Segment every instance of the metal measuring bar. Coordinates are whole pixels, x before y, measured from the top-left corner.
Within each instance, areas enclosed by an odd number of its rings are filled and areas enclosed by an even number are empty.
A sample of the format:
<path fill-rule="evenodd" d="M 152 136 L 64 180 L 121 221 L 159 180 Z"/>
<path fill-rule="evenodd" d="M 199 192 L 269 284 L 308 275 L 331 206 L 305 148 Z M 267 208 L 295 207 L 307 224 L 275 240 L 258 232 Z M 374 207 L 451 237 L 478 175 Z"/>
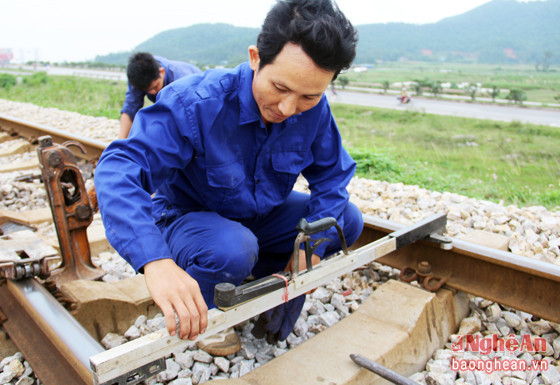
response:
<path fill-rule="evenodd" d="M 286 284 L 286 280 L 295 279 L 300 275 L 298 268 L 300 243 L 305 243 L 305 249 L 307 269 L 303 274 L 312 271 L 311 264 L 311 256 L 318 244 L 328 240 L 324 238 L 315 241 L 314 245 L 310 246 L 310 235 L 335 227 L 337 231 L 344 255 L 340 257 L 350 256 L 342 230 L 334 218 L 330 217 L 309 223 L 304 218 L 299 222 L 297 228 L 299 232 L 295 242 L 292 263 L 294 270 L 293 276 L 286 272 L 282 272 L 237 287 L 230 283 L 216 284 L 214 302 L 217 307 L 225 310 L 262 295 L 283 288 Z M 426 219 L 412 226 L 391 233 L 387 237 L 395 241 L 395 250 L 427 237 L 438 237 L 433 241 L 440 243 L 440 233 L 445 229 L 446 221 L 446 215 L 438 215 Z"/>

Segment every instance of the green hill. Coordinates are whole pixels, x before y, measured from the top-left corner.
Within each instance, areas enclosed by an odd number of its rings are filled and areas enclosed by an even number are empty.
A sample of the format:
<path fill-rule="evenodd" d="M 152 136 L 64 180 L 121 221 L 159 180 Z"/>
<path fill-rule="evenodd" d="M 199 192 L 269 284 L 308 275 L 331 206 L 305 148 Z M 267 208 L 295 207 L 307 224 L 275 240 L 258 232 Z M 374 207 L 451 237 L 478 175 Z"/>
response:
<path fill-rule="evenodd" d="M 372 63 L 379 60 L 394 61 L 402 59 L 436 61 L 464 61 L 486 63 L 543 63 L 546 57 L 549 64 L 560 63 L 560 0 L 521 2 L 514 0 L 494 0 L 464 14 L 444 19 L 436 23 L 419 25 L 400 23 L 358 25 L 359 39 L 356 63 Z M 131 52 L 145 51 L 174 59 L 196 63 L 200 65 L 216 65 L 233 66 L 247 59 L 247 46 L 255 44 L 259 29 L 237 27 L 226 24 L 198 24 L 193 26 L 165 31 L 142 43 L 128 52 L 121 52 L 98 57 L 94 60 L 110 64 L 125 64 Z"/>
<path fill-rule="evenodd" d="M 429 60 L 474 61 L 484 63 L 534 63 L 542 58 L 545 51 L 553 51 L 556 61 L 560 63 L 560 0 L 536 1 L 522 3 L 514 0 L 495 0 L 461 15 L 444 19 L 437 23 L 421 25 L 416 25 L 399 23 L 363 25 L 358 27 L 360 34 L 357 62 L 372 62 L 379 59 L 386 60 L 396 60 L 403 58 L 414 60 Z"/>
<path fill-rule="evenodd" d="M 200 66 L 209 65 L 221 65 L 231 67 L 248 60 L 247 47 L 255 43 L 260 28 L 237 27 L 227 24 L 217 23 L 215 24 L 199 24 L 183 28 L 174 29 L 162 32 L 137 46 L 130 52 L 124 52 L 95 57 L 95 61 L 111 64 L 126 64 L 129 55 L 133 52 L 149 52 L 172 59 L 194 63 Z"/>

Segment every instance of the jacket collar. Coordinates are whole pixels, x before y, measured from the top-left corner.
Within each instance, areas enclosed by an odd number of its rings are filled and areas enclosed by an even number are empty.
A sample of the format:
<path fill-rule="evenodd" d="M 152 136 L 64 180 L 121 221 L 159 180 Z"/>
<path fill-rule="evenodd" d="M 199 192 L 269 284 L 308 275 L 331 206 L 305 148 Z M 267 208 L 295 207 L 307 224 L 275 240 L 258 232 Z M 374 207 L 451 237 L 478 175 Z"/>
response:
<path fill-rule="evenodd" d="M 239 92 L 238 94 L 240 106 L 239 124 L 241 125 L 261 120 L 261 114 L 252 92 L 253 71 L 250 67 L 248 62 L 247 62 L 240 65 L 238 68 L 240 72 Z"/>

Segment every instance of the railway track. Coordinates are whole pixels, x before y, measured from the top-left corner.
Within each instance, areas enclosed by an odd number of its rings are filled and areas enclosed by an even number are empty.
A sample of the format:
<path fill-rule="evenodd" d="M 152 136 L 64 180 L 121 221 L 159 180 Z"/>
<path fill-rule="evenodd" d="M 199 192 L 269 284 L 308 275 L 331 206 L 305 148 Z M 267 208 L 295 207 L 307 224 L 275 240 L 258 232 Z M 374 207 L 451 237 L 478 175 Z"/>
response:
<path fill-rule="evenodd" d="M 15 136 L 24 138 L 36 144 L 39 137 L 49 135 L 55 143 L 63 143 L 69 141 L 74 141 L 79 143 L 83 146 L 84 152 L 75 150 L 73 151 L 76 157 L 87 160 L 97 160 L 106 147 L 108 143 L 102 141 L 89 138 L 75 134 L 70 134 L 67 132 L 43 125 L 22 120 L 12 117 L 0 114 L 0 129 L 5 133 L 11 136 Z"/>
<path fill-rule="evenodd" d="M 98 282 L 81 279 L 67 279 L 55 286 L 66 294 L 55 301 L 56 290 L 44 288 L 45 279 L 33 276 L 20 280 L 6 279 L 0 287 L 0 319 L 4 328 L 31 365 L 43 384 L 90 384 L 104 377 L 104 364 L 125 363 L 131 367 L 143 361 L 135 355 L 135 345 L 128 343 L 114 352 L 106 351 L 99 343 L 103 334 L 111 328 L 123 328 L 122 324 L 131 323 L 139 313 L 153 307 L 142 280 L 135 278 L 129 283 L 135 292 L 143 293 L 144 298 L 123 305 L 130 314 L 124 316 L 117 310 L 110 312 L 99 311 L 96 319 L 94 305 L 79 296 L 97 289 L 105 304 L 114 307 L 124 303 L 102 293 L 113 288 Z M 402 280 L 418 282 L 430 291 L 442 290 L 455 299 L 461 293 L 470 293 L 560 324 L 560 308 L 555 295 L 560 288 L 560 267 L 457 239 L 451 239 L 452 247 L 442 248 L 441 238 L 418 241 L 377 258 L 376 261 L 400 270 Z M 57 143 L 80 143 L 82 146 L 67 146 L 75 156 L 87 164 L 94 164 L 107 144 L 47 127 L 0 115 L 0 130 L 4 132 L 3 143 L 14 142 L 14 146 L 3 146 L 11 151 L 37 151 L 35 147 L 21 147 L 21 137 L 37 146 L 41 137 L 48 135 Z M 405 226 L 366 215 L 364 232 L 353 249 L 358 250 L 379 240 L 394 232 L 402 231 Z M 267 383 L 267 368 L 271 368 L 276 382 L 285 374 L 276 366 L 291 365 L 302 357 L 290 352 L 275 364 L 263 366 L 248 375 L 256 383 Z M 122 383 L 134 383 L 131 376 L 164 364 L 156 357 L 150 357 L 148 369 L 139 364 L 137 369 L 110 372 L 120 376 Z M 440 346 L 457 326 L 458 320 L 441 314 L 430 320 L 436 325 L 440 320 L 451 324 L 444 328 L 439 325 L 440 338 L 433 338 Z M 0 226 L 29 226 L 31 222 L 17 213 L 4 213 Z M 162 340 L 175 349 L 186 343 L 161 335 L 149 335 L 151 340 Z M 397 368 L 403 373 L 410 374 L 413 367 L 417 370 L 418 363 L 407 367 L 398 362 L 385 362 L 388 358 L 381 358 L 387 366 Z M 373 378 L 363 374 L 364 369 L 351 367 L 361 375 L 349 374 L 350 384 Z M 351 334 L 344 326 L 344 319 L 336 330 L 330 333 L 329 340 L 341 339 L 340 335 Z M 425 362 L 438 346 L 424 341 L 417 341 L 421 345 L 431 346 L 429 350 L 414 359 Z M 74 258 L 88 265 L 89 250 L 74 250 Z M 39 174 L 41 169 L 27 168 L 26 173 Z M 320 375 L 312 372 L 307 378 L 314 377 L 316 382 Z M 13 249 L 24 250 L 25 246 L 16 245 Z M 113 319 L 109 322 L 102 320 L 105 315 Z M 72 239 L 83 237 L 83 227 L 81 232 Z M 3 156 L 10 156 L 14 152 L 5 151 Z M 71 265 L 71 259 L 65 259 L 65 265 Z M 321 338 L 318 343 L 310 343 L 305 346 L 320 345 Z M 376 328 L 376 322 L 371 322 L 371 327 Z M 320 356 L 319 352 L 310 351 L 314 355 Z M 56 223 L 56 218 L 50 217 L 51 222 Z M 90 357 L 100 358 L 91 362 Z M 88 315 L 96 320 L 88 321 Z M 18 169 L 15 163 L 11 170 Z M 4 272 L 10 270 L 3 265 Z"/>

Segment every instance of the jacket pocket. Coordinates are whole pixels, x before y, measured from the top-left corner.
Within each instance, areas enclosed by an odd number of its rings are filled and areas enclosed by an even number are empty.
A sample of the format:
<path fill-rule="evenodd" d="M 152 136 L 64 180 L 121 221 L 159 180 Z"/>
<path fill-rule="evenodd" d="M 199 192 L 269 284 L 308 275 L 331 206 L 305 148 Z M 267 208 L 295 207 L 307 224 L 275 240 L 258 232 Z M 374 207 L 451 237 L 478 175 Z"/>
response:
<path fill-rule="evenodd" d="M 234 162 L 225 165 L 213 166 L 207 167 L 206 171 L 208 184 L 212 189 L 205 194 L 204 198 L 209 209 L 228 216 L 233 214 L 232 212 L 231 203 L 237 201 L 242 205 L 243 199 L 243 182 L 246 178 L 242 162 Z"/>
<path fill-rule="evenodd" d="M 242 164 L 236 162 L 225 165 L 215 166 L 207 166 L 206 173 L 207 173 L 208 183 L 211 187 L 228 189 L 232 189 L 237 187 L 245 178 L 245 176 Z"/>
<path fill-rule="evenodd" d="M 303 170 L 306 167 L 311 163 L 312 159 L 311 153 L 308 151 L 273 151 L 271 155 L 272 166 L 275 172 L 276 177 L 282 192 L 282 198 L 284 198 L 291 192 L 296 181 L 299 175 Z"/>

